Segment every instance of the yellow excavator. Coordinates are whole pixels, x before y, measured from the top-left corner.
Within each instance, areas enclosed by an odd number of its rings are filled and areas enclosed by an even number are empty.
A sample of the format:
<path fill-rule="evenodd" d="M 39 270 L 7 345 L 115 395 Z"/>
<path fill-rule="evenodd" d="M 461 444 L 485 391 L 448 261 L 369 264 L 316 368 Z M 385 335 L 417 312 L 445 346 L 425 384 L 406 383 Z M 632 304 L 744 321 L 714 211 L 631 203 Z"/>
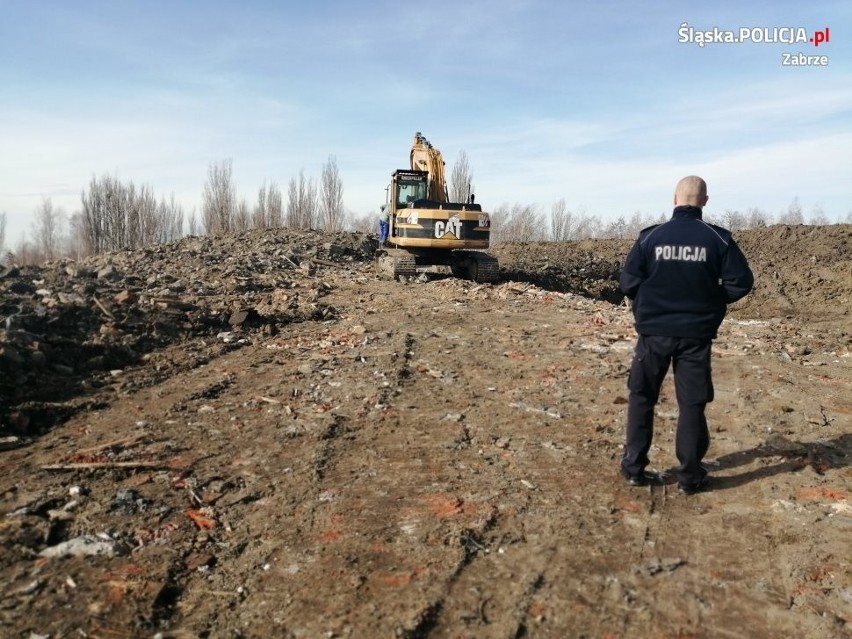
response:
<path fill-rule="evenodd" d="M 445 163 L 439 150 L 431 145 L 418 131 L 414 137 L 410 155 L 410 169 L 395 170 L 389 187 L 386 212 L 389 216 L 388 246 L 379 248 L 376 258 L 377 271 L 381 276 L 395 279 L 424 272 L 437 272 L 449 270 L 453 275 L 484 283 L 496 281 L 499 277 L 499 265 L 496 258 L 484 251 L 490 246 L 491 216 L 475 203 L 473 194 L 468 194 L 466 202 L 450 202 L 444 175 Z"/>

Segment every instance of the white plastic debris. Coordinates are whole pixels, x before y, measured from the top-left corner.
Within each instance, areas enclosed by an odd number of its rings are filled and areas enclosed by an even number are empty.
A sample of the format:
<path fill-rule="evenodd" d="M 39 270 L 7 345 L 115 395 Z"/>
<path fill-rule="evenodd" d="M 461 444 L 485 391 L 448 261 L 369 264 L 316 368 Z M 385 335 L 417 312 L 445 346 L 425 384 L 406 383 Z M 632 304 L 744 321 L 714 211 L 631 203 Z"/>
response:
<path fill-rule="evenodd" d="M 120 544 L 116 540 L 100 538 L 92 535 L 84 535 L 44 549 L 38 555 L 48 558 L 63 557 L 72 556 L 76 557 L 87 556 L 102 556 L 113 557 L 120 554 Z"/>

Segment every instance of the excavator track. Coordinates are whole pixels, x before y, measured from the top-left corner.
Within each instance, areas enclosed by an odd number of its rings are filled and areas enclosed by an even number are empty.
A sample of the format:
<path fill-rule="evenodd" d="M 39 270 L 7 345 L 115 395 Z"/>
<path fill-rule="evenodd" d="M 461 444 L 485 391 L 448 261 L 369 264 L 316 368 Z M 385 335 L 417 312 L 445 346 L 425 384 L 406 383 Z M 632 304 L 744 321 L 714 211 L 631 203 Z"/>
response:
<path fill-rule="evenodd" d="M 478 283 L 487 283 L 496 282 L 499 278 L 499 264 L 497 258 L 486 253 L 473 251 L 454 251 L 452 255 L 453 259 L 452 269 L 454 274 L 460 277 L 464 277 L 472 280 Z"/>
<path fill-rule="evenodd" d="M 397 279 L 402 276 L 415 276 L 417 273 L 415 256 L 405 250 L 397 249 L 381 249 L 376 257 L 376 267 L 377 273 L 380 277 L 388 279 Z"/>

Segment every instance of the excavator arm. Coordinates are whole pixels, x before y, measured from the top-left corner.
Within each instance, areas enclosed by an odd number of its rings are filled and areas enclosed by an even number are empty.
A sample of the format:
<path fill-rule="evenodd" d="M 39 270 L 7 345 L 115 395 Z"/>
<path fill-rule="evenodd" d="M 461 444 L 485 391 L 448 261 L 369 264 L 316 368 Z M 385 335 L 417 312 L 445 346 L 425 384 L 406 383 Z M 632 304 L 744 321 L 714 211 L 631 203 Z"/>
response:
<path fill-rule="evenodd" d="M 429 173 L 428 188 L 428 199 L 441 203 L 445 203 L 449 201 L 444 171 L 445 165 L 442 154 L 418 131 L 414 136 L 410 156 L 410 166 L 412 170 L 425 171 Z"/>

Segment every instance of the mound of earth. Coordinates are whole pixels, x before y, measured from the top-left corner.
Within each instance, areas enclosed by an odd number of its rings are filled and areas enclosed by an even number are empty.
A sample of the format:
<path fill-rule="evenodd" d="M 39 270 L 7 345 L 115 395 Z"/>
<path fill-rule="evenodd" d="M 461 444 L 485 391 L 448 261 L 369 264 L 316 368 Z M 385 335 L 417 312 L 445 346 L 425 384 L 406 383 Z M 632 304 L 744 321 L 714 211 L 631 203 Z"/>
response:
<path fill-rule="evenodd" d="M 730 309 L 733 317 L 763 319 L 791 316 L 810 321 L 848 320 L 852 291 L 852 225 L 816 226 L 792 226 L 780 225 L 743 231 L 735 235 L 755 274 L 755 289 L 748 297 Z M 586 240 L 577 242 L 561 243 L 513 244 L 499 246 L 495 251 L 500 260 L 505 276 L 534 282 L 548 288 L 595 297 L 617 303 L 623 299 L 618 289 L 617 278 L 633 240 Z"/>
<path fill-rule="evenodd" d="M 852 611 L 848 540 L 852 402 L 850 303 L 852 291 L 852 226 L 775 226 L 736 234 L 757 276 L 755 291 L 731 309 L 714 346 L 715 401 L 707 411 L 714 439 L 708 460 L 715 490 L 689 497 L 677 494 L 669 471 L 665 486 L 630 488 L 617 477 L 626 401 L 625 377 L 636 335 L 616 279 L 632 240 L 500 245 L 493 252 L 501 262 L 501 282 L 488 286 L 443 276 L 390 283 L 375 277 L 373 236 L 280 230 L 182 240 L 169 245 L 32 267 L 0 267 L 0 449 L 2 480 L 0 636 L 18 637 L 619 637 L 848 636 Z M 668 381 L 658 407 L 652 463 L 664 473 L 674 468 L 675 396 Z"/>

